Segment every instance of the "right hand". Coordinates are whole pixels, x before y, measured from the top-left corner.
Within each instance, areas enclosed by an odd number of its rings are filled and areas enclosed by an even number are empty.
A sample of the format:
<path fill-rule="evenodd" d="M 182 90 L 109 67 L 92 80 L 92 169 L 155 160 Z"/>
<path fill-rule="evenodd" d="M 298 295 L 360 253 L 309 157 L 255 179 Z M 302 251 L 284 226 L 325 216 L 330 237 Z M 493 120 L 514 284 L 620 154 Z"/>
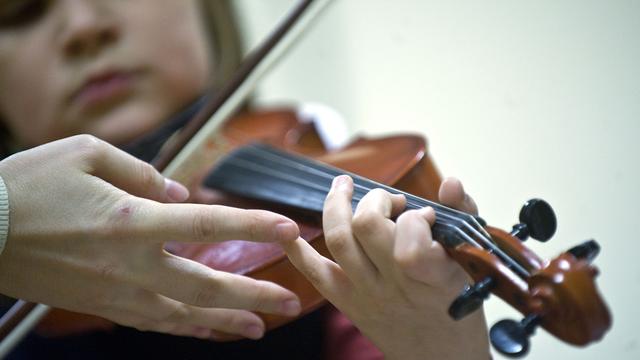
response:
<path fill-rule="evenodd" d="M 185 187 L 162 176 L 151 166 L 92 136 L 82 135 L 57 141 L 16 154 L 0 162 L 0 173 L 7 187 L 10 204 L 10 230 L 4 251 L 0 256 L 0 293 L 73 311 L 101 316 L 117 323 L 141 329 L 203 338 L 222 337 L 227 334 L 258 338 L 264 333 L 264 323 L 253 311 L 283 315 L 296 315 L 300 310 L 299 300 L 295 294 L 275 284 L 214 270 L 196 262 L 172 255 L 163 250 L 163 243 L 169 241 L 215 242 L 233 239 L 270 242 L 288 241 L 298 238 L 299 231 L 295 223 L 283 216 L 261 210 L 244 210 L 214 205 L 166 204 L 186 200 L 189 194 Z"/>

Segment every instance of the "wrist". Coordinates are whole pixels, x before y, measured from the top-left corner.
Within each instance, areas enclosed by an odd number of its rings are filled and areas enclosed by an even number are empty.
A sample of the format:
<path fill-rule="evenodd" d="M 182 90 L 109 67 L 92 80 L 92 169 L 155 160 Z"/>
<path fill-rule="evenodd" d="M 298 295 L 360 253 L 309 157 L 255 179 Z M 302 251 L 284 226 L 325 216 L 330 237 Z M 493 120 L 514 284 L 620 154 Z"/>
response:
<path fill-rule="evenodd" d="M 481 309 L 461 320 L 456 321 L 451 319 L 446 313 L 431 315 L 428 326 L 421 328 L 415 328 L 395 339 L 387 333 L 386 340 L 377 343 L 387 360 L 439 359 L 455 359 L 484 360 L 491 359 L 486 323 L 482 309 Z"/>

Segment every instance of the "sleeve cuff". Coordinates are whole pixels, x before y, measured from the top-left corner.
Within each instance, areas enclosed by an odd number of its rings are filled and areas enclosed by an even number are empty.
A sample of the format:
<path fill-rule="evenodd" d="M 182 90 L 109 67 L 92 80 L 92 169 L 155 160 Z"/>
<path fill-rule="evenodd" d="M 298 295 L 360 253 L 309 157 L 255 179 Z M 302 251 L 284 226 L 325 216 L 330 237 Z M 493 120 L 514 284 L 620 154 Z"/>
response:
<path fill-rule="evenodd" d="M 4 180 L 0 176 L 0 255 L 3 252 L 6 242 L 8 236 L 9 228 L 9 203 L 8 194 Z"/>

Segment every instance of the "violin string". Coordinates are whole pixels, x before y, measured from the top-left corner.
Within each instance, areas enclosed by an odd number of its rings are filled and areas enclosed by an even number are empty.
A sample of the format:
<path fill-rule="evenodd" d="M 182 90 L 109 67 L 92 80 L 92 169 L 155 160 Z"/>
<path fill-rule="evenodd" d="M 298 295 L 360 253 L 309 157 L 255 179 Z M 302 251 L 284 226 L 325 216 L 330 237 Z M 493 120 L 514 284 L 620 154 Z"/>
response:
<path fill-rule="evenodd" d="M 301 171 L 300 175 L 304 177 L 312 172 L 327 180 L 329 184 L 335 176 L 342 174 L 349 174 L 354 180 L 354 199 L 360 200 L 366 193 L 375 188 L 382 188 L 392 193 L 402 194 L 407 198 L 407 209 L 419 209 L 430 205 L 442 219 L 441 223 L 449 224 L 450 221 L 457 222 L 483 241 L 493 244 L 490 240 L 486 240 L 489 236 L 482 228 L 474 217 L 468 214 L 439 204 L 373 181 L 357 175 L 340 170 L 336 168 L 332 168 L 324 164 L 280 151 L 264 145 L 257 144 L 248 149 L 254 155 L 260 156 L 264 160 L 271 160 L 276 166 L 282 166 L 283 161 L 288 163 L 291 169 L 297 169 Z M 324 192 L 328 192 L 328 188 L 323 187 L 319 189 Z M 476 226 L 470 226 L 469 220 L 473 221 Z M 481 229 L 484 234 L 479 234 L 478 229 Z M 297 177 L 290 180 L 296 182 Z M 474 241 L 468 241 L 471 243 L 477 243 Z M 373 184 L 368 186 L 365 183 Z M 267 159 L 268 155 L 272 159 Z"/>
<path fill-rule="evenodd" d="M 305 180 L 297 176 L 287 173 L 278 171 L 266 166 L 258 164 L 254 162 L 245 160 L 246 159 L 235 158 L 232 163 L 228 163 L 227 166 L 234 166 L 252 170 L 258 173 L 264 174 L 295 184 L 303 186 L 309 189 L 317 190 L 323 193 L 327 193 L 329 188 L 328 186 L 324 186 L 317 183 Z M 364 196 L 364 194 L 356 190 L 352 198 L 352 202 L 359 202 Z M 436 221 L 438 223 L 444 223 L 445 221 L 437 216 Z M 469 239 L 470 243 L 473 240 Z M 478 247 L 482 247 L 479 244 Z"/>
<path fill-rule="evenodd" d="M 354 180 L 354 188 L 353 201 L 359 202 L 367 192 L 377 187 L 381 188 L 392 193 L 403 194 L 407 200 L 407 209 L 418 209 L 430 205 L 436 213 L 436 222 L 434 226 L 434 231 L 448 232 L 462 239 L 473 246 L 484 249 L 500 258 L 511 269 L 520 276 L 525 277 L 529 276 L 528 271 L 514 259 L 509 256 L 490 240 L 490 237 L 473 216 L 447 207 L 359 176 L 329 166 L 322 163 L 277 150 L 271 147 L 260 144 L 253 144 L 237 150 L 225 161 L 227 165 L 232 165 L 280 179 L 288 182 L 319 191 L 325 194 L 329 191 L 331 182 L 336 175 L 349 174 Z M 261 165 L 256 161 L 255 156 L 272 163 L 273 167 Z M 313 174 L 322 180 L 325 184 L 303 179 Z M 248 159 L 240 158 L 248 154 Z M 468 220 L 475 222 L 473 227 Z M 278 167 L 284 171 L 277 171 Z M 482 233 L 477 230 L 482 229 Z"/>
<path fill-rule="evenodd" d="M 301 185 L 325 193 L 329 192 L 330 186 L 322 185 L 316 182 L 304 180 L 304 176 L 309 174 L 309 172 L 314 172 L 326 180 L 329 185 L 334 177 L 341 173 L 332 174 L 313 167 L 308 166 L 299 162 L 294 163 L 286 169 L 288 172 L 282 172 L 268 166 L 259 164 L 253 161 L 237 157 L 233 159 L 235 165 L 243 164 L 243 168 L 249 169 L 281 179 L 286 180 L 291 183 Z M 360 201 L 364 196 L 368 192 L 373 188 L 362 185 L 358 182 L 358 178 L 354 178 L 354 189 L 353 200 Z M 411 199 L 408 199 L 408 207 L 412 209 L 418 209 L 425 206 L 411 202 Z M 283 160 L 289 163 L 290 159 L 279 157 L 271 160 L 277 160 L 279 166 L 284 165 Z M 276 155 L 263 152 L 254 152 L 254 155 L 258 155 L 264 159 L 264 155 Z M 306 170 L 296 173 L 303 176 L 296 176 L 292 175 L 291 170 Z"/>
<path fill-rule="evenodd" d="M 444 218 L 437 222 L 447 224 L 451 221 L 458 221 L 460 226 L 466 228 L 468 232 L 472 233 L 483 242 L 489 242 L 488 235 L 473 216 L 457 210 L 448 208 L 436 203 L 417 197 L 413 195 L 387 186 L 362 177 L 355 174 L 348 173 L 338 169 L 332 169 L 326 165 L 318 162 L 308 161 L 304 158 L 294 156 L 263 145 L 253 145 L 252 151 L 253 155 L 259 156 L 264 160 L 272 160 L 276 165 L 281 166 L 285 160 L 292 168 L 296 168 L 301 171 L 300 175 L 304 176 L 309 174 L 309 172 L 313 172 L 325 179 L 330 183 L 335 176 L 342 174 L 350 174 L 354 180 L 354 199 L 360 200 L 365 194 L 374 188 L 382 188 L 392 193 L 402 194 L 407 198 L 407 209 L 418 209 L 428 206 L 433 207 L 437 214 Z M 475 240 L 467 239 L 469 243 L 477 244 Z M 476 226 L 470 226 L 469 220 L 473 221 Z M 320 188 L 321 191 L 327 192 L 327 188 Z M 366 186 L 365 182 L 373 184 L 373 186 Z M 460 221 L 463 216 L 468 221 Z M 484 234 L 478 233 L 479 228 Z M 268 159 L 264 156 L 272 156 Z M 296 181 L 295 178 L 289 181 Z M 332 170 L 330 174 L 327 170 Z"/>
<path fill-rule="evenodd" d="M 411 208 L 419 209 L 426 206 L 430 206 L 443 212 L 451 212 L 464 217 L 473 218 L 469 214 L 453 209 L 445 207 L 439 204 L 387 186 L 369 179 L 335 168 L 328 167 L 327 165 L 290 154 L 278 151 L 270 147 L 259 144 L 252 144 L 248 149 L 255 155 L 259 156 L 265 160 L 270 160 L 277 165 L 282 165 L 284 160 L 290 165 L 290 169 L 302 170 L 301 175 L 306 175 L 313 173 L 323 178 L 328 179 L 330 183 L 335 176 L 346 174 L 351 176 L 354 180 L 354 196 L 360 190 L 367 192 L 374 188 L 382 188 L 393 193 L 405 195 L 408 201 L 407 205 Z M 371 183 L 373 186 L 365 186 L 365 182 Z M 271 155 L 271 160 L 266 157 Z M 481 228 L 478 223 L 478 228 Z"/>

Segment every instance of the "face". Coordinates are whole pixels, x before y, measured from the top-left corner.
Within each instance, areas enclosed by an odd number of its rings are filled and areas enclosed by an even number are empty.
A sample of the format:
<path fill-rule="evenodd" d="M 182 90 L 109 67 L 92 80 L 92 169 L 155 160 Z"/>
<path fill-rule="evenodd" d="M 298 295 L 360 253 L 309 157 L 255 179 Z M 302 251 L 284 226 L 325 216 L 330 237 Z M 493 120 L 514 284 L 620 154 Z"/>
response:
<path fill-rule="evenodd" d="M 209 81 L 209 53 L 195 0 L 0 0 L 0 116 L 19 145 L 29 146 L 80 133 L 89 133 L 116 144 L 130 141 L 157 125 L 204 91 Z"/>

